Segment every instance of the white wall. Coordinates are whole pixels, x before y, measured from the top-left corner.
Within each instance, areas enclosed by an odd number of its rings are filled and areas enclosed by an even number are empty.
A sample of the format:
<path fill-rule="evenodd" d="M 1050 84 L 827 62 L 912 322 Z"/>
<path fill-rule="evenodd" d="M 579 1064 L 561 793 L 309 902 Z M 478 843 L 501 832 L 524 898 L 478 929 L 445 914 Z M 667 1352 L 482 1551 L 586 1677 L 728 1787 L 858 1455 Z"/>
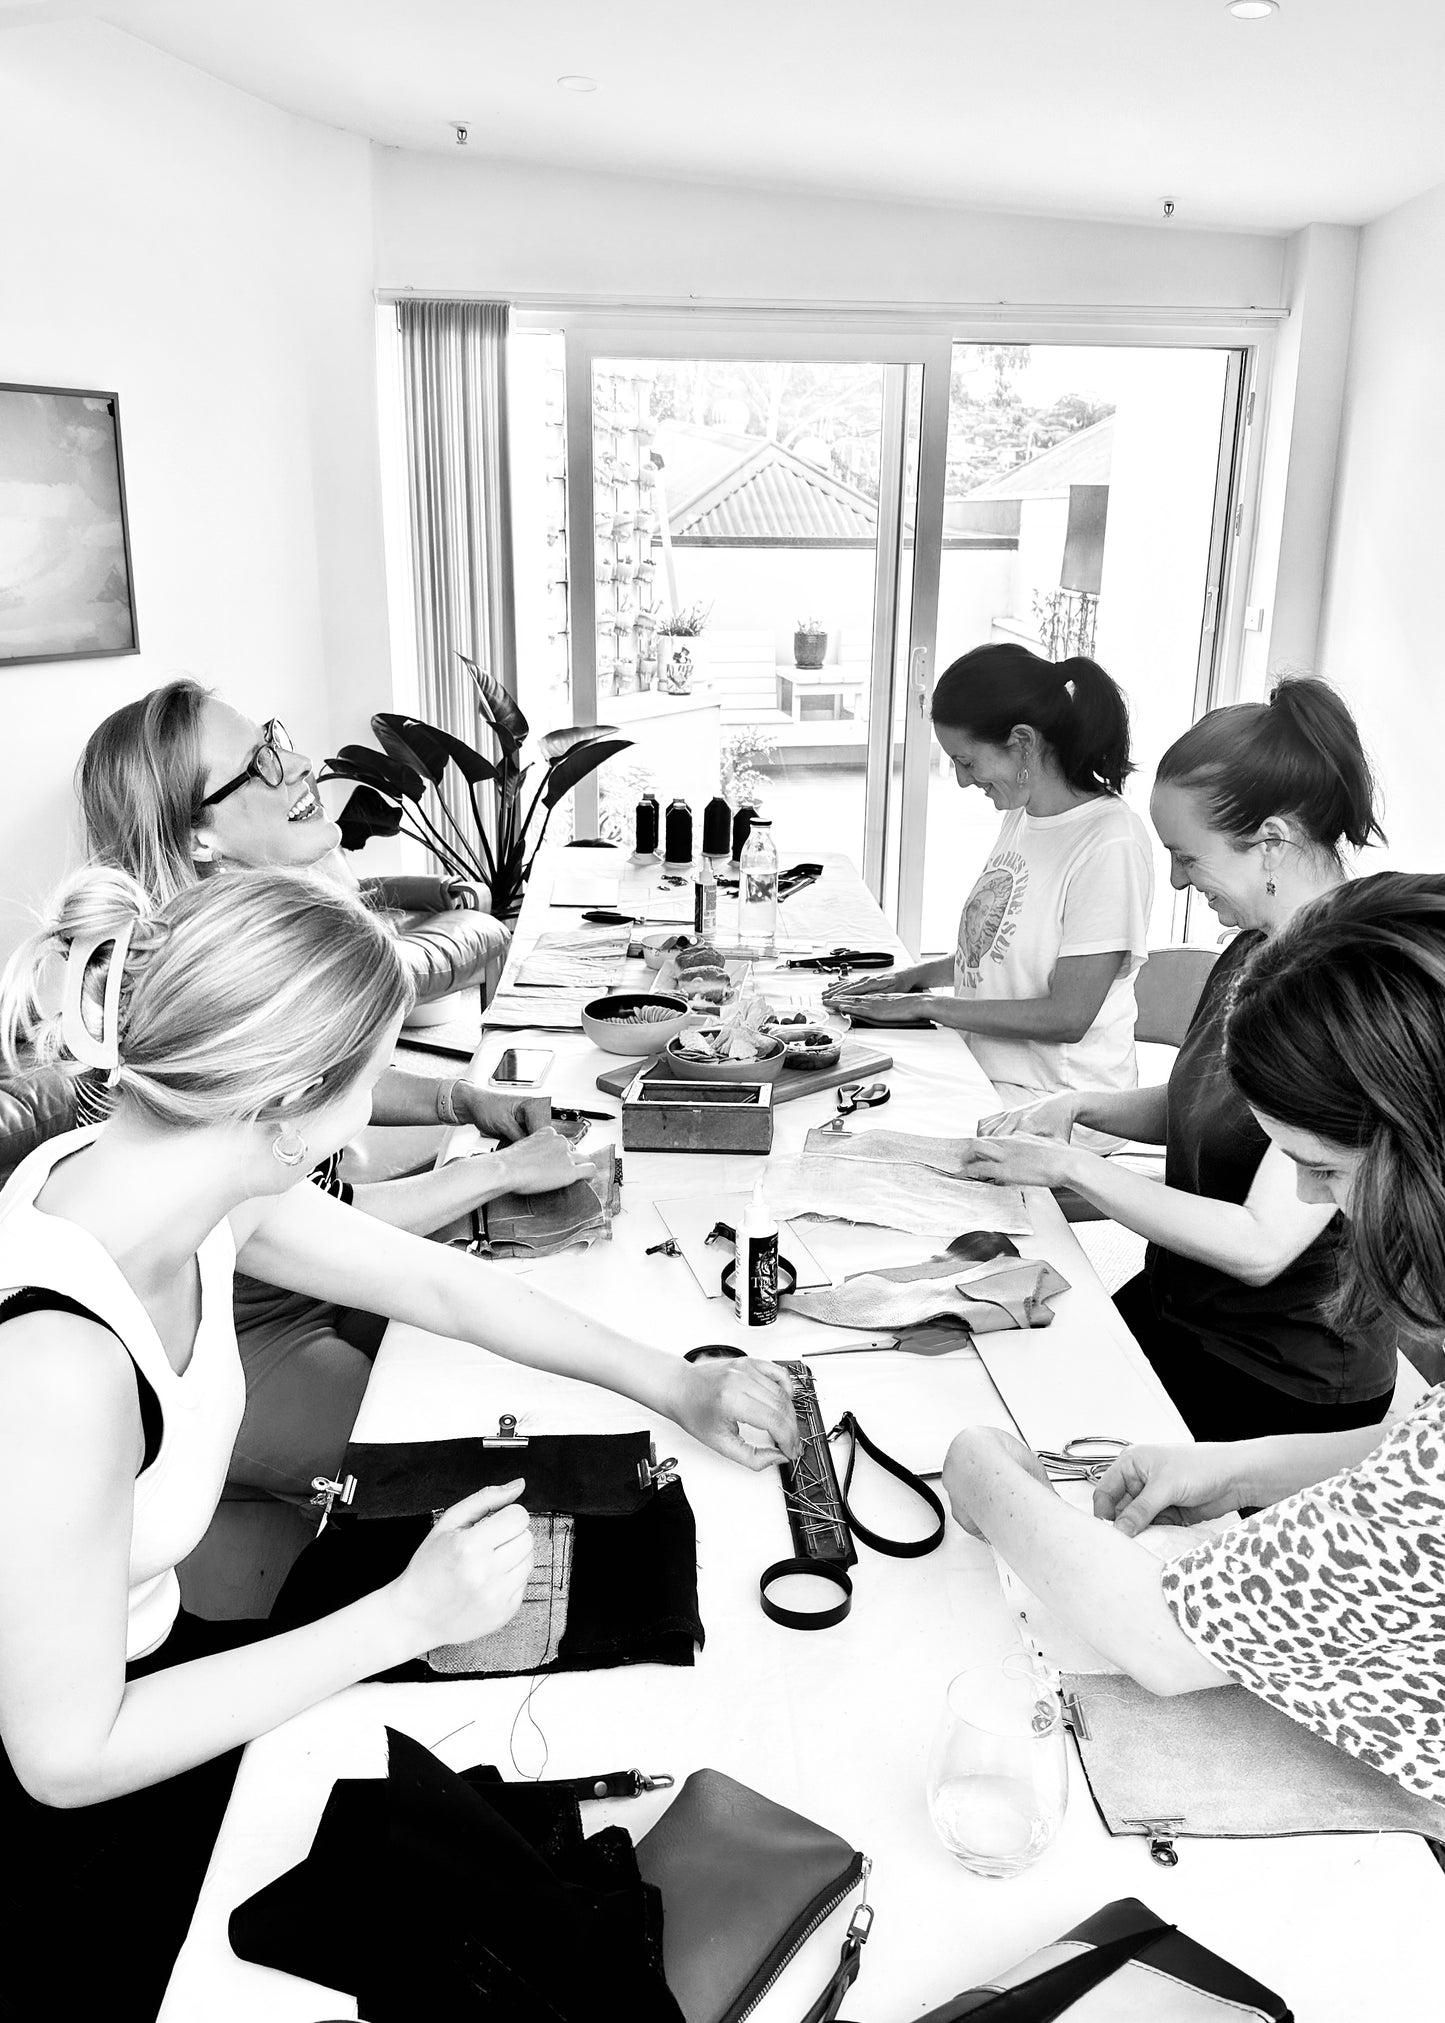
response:
<path fill-rule="evenodd" d="M 1174 227 L 1096 224 L 933 207 L 731 189 L 378 148 L 375 154 L 376 277 L 381 288 L 571 296 L 801 301 L 1078 303 L 1124 306 L 1273 306 L 1283 302 L 1283 240 L 1264 235 L 1177 231 Z"/>
<path fill-rule="evenodd" d="M 135 657 L 1 668 L 0 948 L 23 931 L 20 904 L 41 898 L 71 857 L 71 772 L 87 733 L 111 709 L 177 673 L 194 673 L 258 717 L 278 713 L 318 758 L 358 731 L 389 695 L 377 482 L 370 262 L 370 159 L 366 143 L 287 116 L 95 22 L 9 29 L 0 42 L 0 377 L 118 392 L 141 649 Z"/>
<path fill-rule="evenodd" d="M 1319 669 L 1339 686 L 1354 707 L 1384 783 L 1390 862 L 1417 869 L 1445 869 L 1445 828 L 1441 819 L 1440 756 L 1445 743 L 1445 625 L 1442 615 L 1442 556 L 1445 552 L 1445 399 L 1442 395 L 1442 333 L 1445 329 L 1445 190 L 1443 185 L 1364 229 L 1361 240 Z"/>

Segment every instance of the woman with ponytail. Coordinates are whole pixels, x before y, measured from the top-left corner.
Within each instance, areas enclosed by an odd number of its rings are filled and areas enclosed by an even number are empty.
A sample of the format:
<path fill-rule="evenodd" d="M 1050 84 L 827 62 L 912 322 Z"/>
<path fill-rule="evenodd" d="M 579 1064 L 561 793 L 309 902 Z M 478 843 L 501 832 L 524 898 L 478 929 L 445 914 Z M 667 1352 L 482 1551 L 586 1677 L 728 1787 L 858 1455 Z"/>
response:
<path fill-rule="evenodd" d="M 208 1528 L 245 1401 L 230 1300 L 233 1265 L 321 1301 L 350 1301 L 522 1363 L 608 1387 L 674 1419 L 716 1450 L 757 1468 L 797 1451 L 788 1381 L 769 1362 L 690 1363 L 637 1342 L 497 1269 L 354 1213 L 303 1177 L 362 1127 L 412 993 L 391 936 L 356 900 L 295 874 L 262 871 L 191 886 L 160 909 L 122 872 L 91 869 L 63 890 L 49 925 L 12 958 L 0 995 L 5 1057 L 99 1072 L 115 1095 L 109 1121 L 47 1141 L 17 1166 L 0 1200 L 0 1835 L 20 1856 L 7 1887 L 12 1986 L 60 1973 L 67 2012 L 153 2017 L 192 1909 L 242 1744 L 337 1690 L 438 1645 L 483 1635 L 510 1618 L 522 1599 L 532 1551 L 518 1484 L 474 1496 L 444 1514 L 403 1573 L 380 1591 L 305 1628 L 265 1638 L 254 1625 L 198 1623 L 181 1613 L 175 1567 Z M 739 1422 L 764 1433 L 760 1448 L 744 1439 Z"/>
<path fill-rule="evenodd" d="M 932 701 L 933 728 L 962 788 L 978 787 L 1004 816 L 998 838 L 962 909 L 956 954 L 897 972 L 885 994 L 867 980 L 832 995 L 852 1019 L 927 1020 L 958 1031 L 1004 1099 L 1019 1104 L 1049 1093 L 1088 1087 L 1131 1089 L 1136 1085 L 1134 974 L 1145 958 L 1154 887 L 1148 830 L 1119 797 L 1130 768 L 1128 706 L 1114 681 L 1090 658 L 1048 662 L 1018 644 L 989 644 L 963 655 L 939 679 Z"/>
<path fill-rule="evenodd" d="M 1201 892 L 1224 928 L 1240 930 L 1215 964 L 1166 1088 L 1075 1093 L 984 1121 L 970 1167 L 975 1177 L 1072 1188 L 1112 1218 L 1149 1239 L 1144 1271 L 1116 1294 L 1116 1304 L 1196 1437 L 1207 1439 L 1360 1426 L 1380 1421 L 1394 1391 L 1397 1329 L 1380 1314 L 1355 1313 L 1347 1336 L 1337 1323 L 1343 1233 L 1329 1201 L 1296 1198 L 1293 1170 L 1233 1085 L 1225 1061 L 1225 1022 L 1247 965 L 1300 911 L 1348 879 L 1346 856 L 1380 836 L 1371 773 L 1349 710 L 1334 691 L 1316 679 L 1282 681 L 1268 704 L 1240 704 L 1210 712 L 1163 755 L 1151 803 L 1153 822 L 1170 855 L 1172 884 Z M 1100 1157 L 1075 1140 L 1079 1126 L 1166 1146 L 1165 1187 Z M 1325 1081 L 1299 1090 L 1300 1101 L 1325 1106 Z"/>
<path fill-rule="evenodd" d="M 1164 1695 L 1235 1683 L 1411 1791 L 1445 1804 L 1445 1388 L 1436 1387 L 1398 1424 L 1290 1436 L 1126 1449 L 1095 1488 L 1093 1519 L 1055 1496 L 1036 1457 L 1007 1435 L 973 1428 L 953 1442 L 944 1475 L 959 1522 L 988 1540 L 1058 1617 L 1144 1686 Z M 1335 1313 L 1347 1335 L 1365 1315 L 1408 1330 L 1445 1331 L 1445 877 L 1381 873 L 1332 891 L 1265 940 L 1253 936 L 1224 1024 L 1224 1061 L 1232 1090 L 1314 1214 L 1338 1214 L 1346 1231 Z M 1141 1545 L 1146 1528 L 1219 1519 L 1248 1508 L 1253 1516 L 1192 1542 L 1167 1532 Z"/>

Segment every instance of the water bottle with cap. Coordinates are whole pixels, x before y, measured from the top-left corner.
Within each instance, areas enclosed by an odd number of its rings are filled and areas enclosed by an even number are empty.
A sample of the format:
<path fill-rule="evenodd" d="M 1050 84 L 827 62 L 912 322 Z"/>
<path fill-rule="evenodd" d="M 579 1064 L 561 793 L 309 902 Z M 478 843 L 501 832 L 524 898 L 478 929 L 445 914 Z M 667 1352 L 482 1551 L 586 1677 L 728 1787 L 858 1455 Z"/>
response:
<path fill-rule="evenodd" d="M 776 955 L 779 869 L 778 858 L 769 818 L 755 816 L 740 862 L 739 913 L 739 940 L 741 944 L 765 957 Z"/>

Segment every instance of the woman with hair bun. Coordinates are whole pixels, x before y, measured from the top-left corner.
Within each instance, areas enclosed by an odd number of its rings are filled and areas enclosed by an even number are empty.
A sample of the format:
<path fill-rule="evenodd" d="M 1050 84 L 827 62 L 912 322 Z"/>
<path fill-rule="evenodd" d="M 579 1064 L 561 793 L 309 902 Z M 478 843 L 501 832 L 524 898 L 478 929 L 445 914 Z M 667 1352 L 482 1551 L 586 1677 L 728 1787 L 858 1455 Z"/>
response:
<path fill-rule="evenodd" d="M 109 1121 L 48 1140 L 16 1167 L 0 1201 L 0 1832 L 20 1858 L 7 1887 L 13 1985 L 58 1974 L 66 2012 L 153 2017 L 186 1928 L 243 1743 L 345 1686 L 441 1644 L 483 1635 L 508 1620 L 522 1600 L 532 1549 L 516 1483 L 472 1497 L 444 1513 L 403 1574 L 372 1595 L 300 1630 L 260 1638 L 255 1625 L 199 1623 L 181 1613 L 175 1564 L 196 1546 L 215 1510 L 245 1400 L 230 1301 L 233 1264 L 319 1300 L 350 1301 L 531 1366 L 605 1386 L 671 1417 L 717 1451 L 758 1468 L 798 1451 L 788 1380 L 769 1362 L 690 1363 L 639 1343 L 498 1269 L 356 1214 L 303 1180 L 308 1166 L 360 1130 L 412 994 L 391 935 L 355 900 L 291 873 L 258 872 L 190 887 L 159 911 L 123 873 L 92 868 L 63 889 L 49 925 L 15 954 L 0 990 L 0 1032 L 7 1061 L 66 1062 L 103 1073 L 116 1096 Z M 739 1422 L 764 1434 L 755 1449 Z"/>
<path fill-rule="evenodd" d="M 1120 797 L 1130 766 L 1128 705 L 1114 681 L 1090 658 L 1050 662 L 1017 644 L 989 644 L 961 656 L 938 680 L 932 700 L 933 728 L 962 788 L 978 787 L 1004 816 L 998 838 L 962 909 L 956 954 L 898 971 L 884 993 L 869 979 L 829 995 L 838 1008 L 860 1022 L 927 1020 L 958 1031 L 1004 1099 L 1020 1103 L 1043 1094 L 1088 1087 L 1131 1089 L 1136 1085 L 1134 974 L 1145 958 L 1153 890 L 1152 852 L 1146 827 Z"/>
<path fill-rule="evenodd" d="M 1445 1387 L 1436 1387 L 1399 1423 L 1281 1437 L 1127 1448 L 1095 1487 L 1093 1519 L 1054 1494 L 1036 1457 L 1008 1435 L 974 1427 L 954 1440 L 943 1476 L 959 1522 L 988 1540 L 1056 1615 L 1142 1685 L 1167 1696 L 1235 1683 L 1411 1791 L 1445 1805 Z M 1334 889 L 1265 940 L 1253 936 L 1225 1022 L 1224 1059 L 1231 1090 L 1315 1214 L 1337 1213 L 1345 1228 L 1338 1316 L 1347 1330 L 1366 1314 L 1408 1330 L 1445 1331 L 1445 877 L 1383 873 Z M 1249 1520 L 1165 1551 L 1169 1532 L 1140 1544 L 1146 1529 L 1226 1518 L 1249 1507 Z M 1293 695 L 1284 708 L 1307 707 L 1317 732 L 1327 725 L 1317 698 Z M 1373 825 L 1352 788 L 1349 819 L 1358 835 Z"/>
<path fill-rule="evenodd" d="M 1376 1424 L 1388 1408 L 1395 1380 L 1397 1327 L 1379 1315 L 1357 1315 L 1347 1339 L 1336 1321 L 1343 1233 L 1331 1202 L 1296 1196 L 1292 1168 L 1233 1085 L 1225 1060 L 1225 1022 L 1249 960 L 1306 907 L 1346 882 L 1346 855 L 1380 837 L 1373 780 L 1353 719 L 1339 695 L 1319 680 L 1282 681 L 1268 704 L 1239 704 L 1208 713 L 1166 752 L 1158 770 L 1150 812 L 1170 856 L 1172 884 L 1200 891 L 1224 927 L 1240 930 L 1215 964 L 1167 1085 L 1133 1092 L 1077 1092 L 985 1120 L 969 1167 L 974 1177 L 1072 1188 L 1112 1218 L 1149 1239 L 1144 1271 L 1116 1294 L 1116 1304 L 1189 1426 L 1201 1440 Z M 1166 1146 L 1164 1188 L 1071 1141 L 1080 1126 Z M 1324 1103 L 1323 1086 L 1301 1095 Z"/>

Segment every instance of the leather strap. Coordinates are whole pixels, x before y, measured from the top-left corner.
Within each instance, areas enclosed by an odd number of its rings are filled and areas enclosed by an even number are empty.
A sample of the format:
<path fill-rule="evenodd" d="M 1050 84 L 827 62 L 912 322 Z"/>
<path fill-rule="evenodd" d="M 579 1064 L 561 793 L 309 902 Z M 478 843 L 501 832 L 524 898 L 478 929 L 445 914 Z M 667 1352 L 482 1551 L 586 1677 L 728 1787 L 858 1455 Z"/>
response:
<path fill-rule="evenodd" d="M 801 2023 L 832 2023 L 837 2016 L 844 1997 L 857 1978 L 861 1969 L 862 1950 L 871 1932 L 873 1909 L 867 1904 L 865 1882 L 865 1899 L 856 1909 L 842 1944 L 839 1961 L 832 1977 L 815 2003 L 803 2018 Z"/>
<path fill-rule="evenodd" d="M 788 1259 L 780 1254 L 778 1258 L 779 1283 L 778 1288 L 779 1299 L 796 1291 L 797 1285 L 796 1268 Z M 737 1262 L 736 1257 L 723 1268 L 720 1284 L 723 1296 L 730 1299 L 735 1297 Z"/>
<path fill-rule="evenodd" d="M 835 1626 L 846 1618 L 852 1606 L 852 1584 L 846 1569 L 835 1562 L 800 1556 L 784 1558 L 767 1567 L 760 1577 L 759 1586 L 761 1607 L 768 1618 L 784 1627 L 806 1631 L 821 1630 Z M 817 1610 L 792 1610 L 771 1597 L 769 1590 L 773 1582 L 791 1576 L 817 1577 L 833 1583 L 841 1591 L 841 1600 L 831 1607 Z"/>
<path fill-rule="evenodd" d="M 869 1546 L 887 1556 L 902 1558 L 922 1557 L 936 1548 L 944 1538 L 946 1519 L 941 1500 L 928 1484 L 872 1442 L 852 1412 L 845 1412 L 829 1435 L 830 1439 L 840 1433 L 847 1433 L 851 1444 L 841 1487 L 843 1511 L 851 1530 Z M 928 1505 L 937 1520 L 933 1530 L 922 1538 L 902 1541 L 886 1539 L 860 1522 L 848 1501 L 848 1493 L 860 1447 L 878 1465 L 902 1483 Z"/>

